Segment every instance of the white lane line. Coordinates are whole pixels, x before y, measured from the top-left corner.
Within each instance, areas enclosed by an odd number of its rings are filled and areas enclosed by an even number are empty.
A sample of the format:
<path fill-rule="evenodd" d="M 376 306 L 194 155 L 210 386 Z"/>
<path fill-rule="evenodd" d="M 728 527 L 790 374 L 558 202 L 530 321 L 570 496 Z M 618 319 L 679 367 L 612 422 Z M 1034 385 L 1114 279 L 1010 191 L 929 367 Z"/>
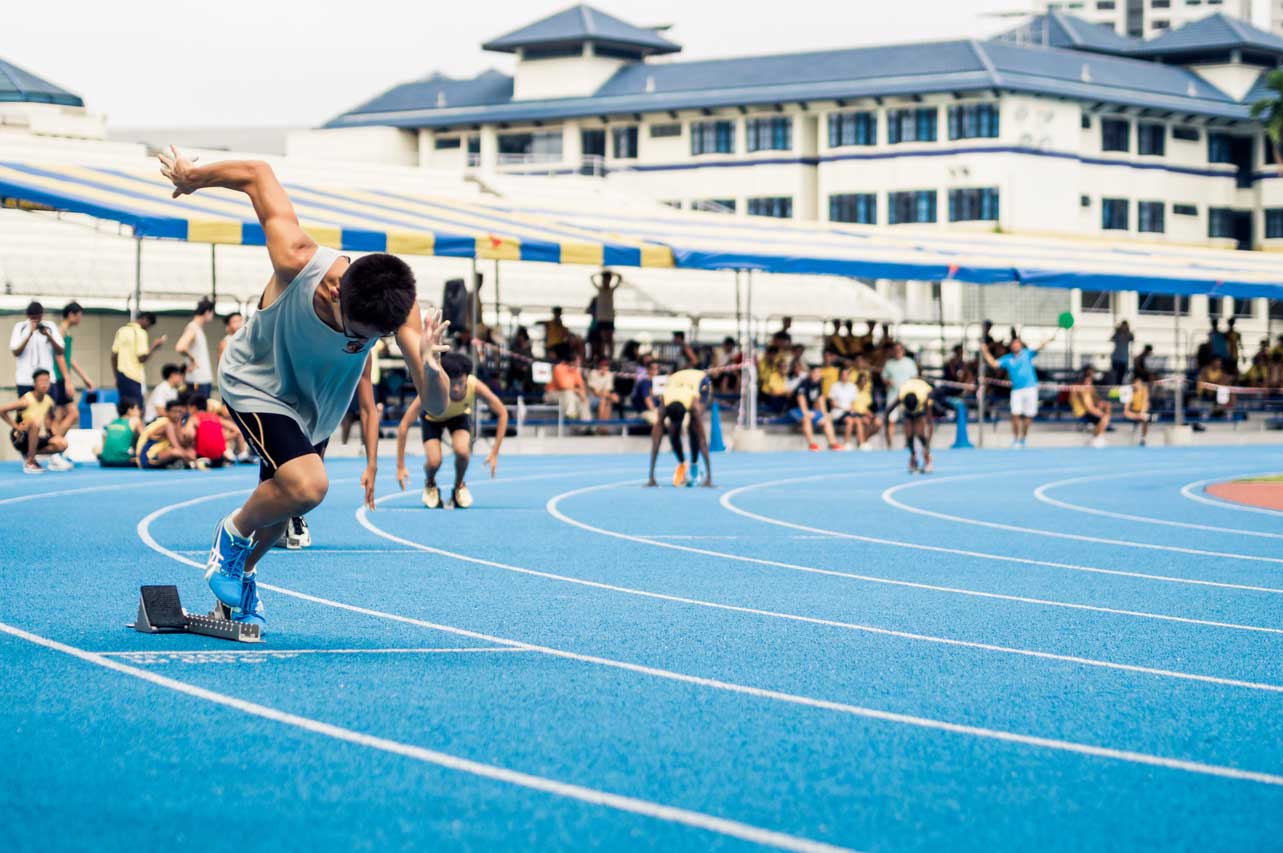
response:
<path fill-rule="evenodd" d="M 277 551 L 288 554 L 309 555 L 320 555 L 328 557 L 357 554 L 399 554 L 418 553 L 411 549 L 392 549 L 388 548 L 380 549 L 356 549 L 330 548 L 315 545 L 308 548 L 291 550 L 283 548 L 275 549 Z M 210 549 L 187 549 L 176 552 L 186 555 L 195 556 L 208 554 Z"/>
<path fill-rule="evenodd" d="M 324 655 L 460 654 L 464 653 L 523 652 L 528 650 L 507 646 L 493 647 L 462 647 L 378 648 L 326 649 L 292 649 L 196 650 L 154 651 L 143 650 L 103 651 L 90 652 L 105 657 L 121 657 L 125 658 L 154 657 L 178 658 L 187 657 L 224 657 L 235 658 L 257 655 L 279 656 Z"/>
<path fill-rule="evenodd" d="M 949 722 L 852 705 L 718 680 L 489 635 L 471 630 L 345 603 L 261 582 L 260 588 L 301 600 L 371 617 L 412 625 L 457 636 L 534 651 L 550 656 L 748 696 L 916 727 L 1103 758 L 1200 774 L 1283 786 L 1283 777 L 1231 767 L 1191 761 Z M 154 540 L 149 531 L 151 522 L 172 510 L 241 493 L 225 492 L 159 508 L 139 522 L 137 530 L 140 539 L 152 549 L 181 563 L 200 569 L 202 565 L 166 549 Z"/>
<path fill-rule="evenodd" d="M 1128 472 L 1064 479 L 1042 484 L 1035 489 L 1033 494 L 1036 499 L 1049 505 L 1072 511 L 1104 517 L 1150 524 L 1208 531 L 1214 533 L 1278 539 L 1283 539 L 1283 534 L 1171 520 L 1111 511 L 1072 503 L 1051 497 L 1046 492 L 1066 486 L 1115 479 L 1151 475 L 1170 472 L 1158 470 L 1145 472 Z M 1230 476 L 1234 477 L 1255 476 L 1251 474 Z"/>
<path fill-rule="evenodd" d="M 1263 507 L 1256 507 L 1217 499 L 1198 492 L 1209 484 L 1221 481 L 1220 476 L 1197 481 L 1187 484 L 1180 489 L 1180 494 L 1187 499 L 1215 507 L 1234 511 L 1249 512 L 1277 517 L 1283 517 L 1283 511 L 1275 510 Z"/>
<path fill-rule="evenodd" d="M 0 632 L 181 694 L 322 736 L 487 779 L 743 840 L 760 845 L 804 853 L 834 853 L 844 848 L 702 813 L 538 776 L 360 732 L 241 699 L 171 678 L 46 638 L 0 622 Z M 1263 781 L 1276 777 L 1237 771 L 1245 781 L 1261 781 L 1265 784 L 1283 784 L 1283 776 L 1276 781 Z"/>
<path fill-rule="evenodd" d="M 906 512 L 975 527 L 981 527 L 1015 533 L 1121 547 L 1179 553 L 1197 556 L 1271 563 L 1283 565 L 1283 558 L 1199 549 L 1170 545 L 1155 544 L 1069 533 L 982 520 L 933 511 L 909 505 L 897 499 L 895 495 L 906 490 L 935 484 L 993 477 L 993 472 L 980 475 L 972 474 L 943 477 L 900 484 L 883 490 L 881 497 L 885 503 Z M 1037 472 L 1004 472 L 1013 475 Z"/>
<path fill-rule="evenodd" d="M 153 487 L 157 485 L 171 485 L 175 484 L 190 485 L 200 484 L 202 481 L 189 476 L 168 478 L 156 478 L 154 474 L 139 473 L 147 477 L 147 482 L 118 483 L 34 493 L 2 499 L 0 499 L 0 505 L 8 505 L 50 498 L 90 493 Z M 198 476 L 198 472 L 190 472 Z"/>
<path fill-rule="evenodd" d="M 587 531 L 623 540 L 707 556 L 806 573 L 836 577 L 852 580 L 943 593 L 1140 618 L 1244 631 L 1283 635 L 1283 628 L 1274 628 L 1067 602 L 899 580 L 815 567 L 663 542 L 651 537 L 636 536 L 586 524 L 565 514 L 559 506 L 563 499 L 601 490 L 614 488 L 627 483 L 611 483 L 570 491 L 556 496 L 548 502 L 548 511 L 560 521 Z M 729 501 L 735 494 L 755 488 L 794 481 L 783 480 L 742 487 L 729 491 L 720 500 L 722 506 L 737 514 L 770 524 L 822 532 L 816 539 L 852 539 L 897 547 L 938 551 L 1064 568 L 1078 568 L 1060 564 L 979 554 L 934 546 L 924 546 L 807 527 L 752 513 L 734 506 Z M 823 478 L 850 475 L 822 475 Z M 1113 572 L 1084 568 L 1089 571 Z"/>

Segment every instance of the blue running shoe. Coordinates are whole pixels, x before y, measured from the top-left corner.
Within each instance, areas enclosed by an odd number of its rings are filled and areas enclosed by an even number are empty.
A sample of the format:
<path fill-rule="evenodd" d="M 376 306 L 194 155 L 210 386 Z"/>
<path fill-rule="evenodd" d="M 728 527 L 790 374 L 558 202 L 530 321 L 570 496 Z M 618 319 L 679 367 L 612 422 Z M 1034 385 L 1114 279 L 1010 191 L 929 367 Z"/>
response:
<path fill-rule="evenodd" d="M 205 579 L 218 600 L 229 607 L 239 607 L 242 599 L 243 574 L 246 561 L 253 547 L 251 539 L 232 535 L 227 529 L 227 519 L 219 521 L 215 532 L 213 545 L 206 564 Z"/>
<path fill-rule="evenodd" d="M 242 576 L 241 595 L 237 606 L 232 611 L 232 621 L 251 623 L 260 625 L 260 635 L 264 634 L 266 622 L 262 603 L 257 594 L 256 571 Z"/>
<path fill-rule="evenodd" d="M 693 462 L 690 467 L 688 478 L 686 484 L 687 487 L 694 487 L 699 482 L 699 467 L 698 463 Z"/>

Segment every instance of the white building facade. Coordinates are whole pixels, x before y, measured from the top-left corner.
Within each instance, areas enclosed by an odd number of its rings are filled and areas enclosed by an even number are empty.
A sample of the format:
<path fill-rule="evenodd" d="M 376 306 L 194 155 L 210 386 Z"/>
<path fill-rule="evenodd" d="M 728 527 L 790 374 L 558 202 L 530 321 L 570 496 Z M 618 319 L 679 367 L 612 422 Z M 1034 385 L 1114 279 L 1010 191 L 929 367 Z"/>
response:
<path fill-rule="evenodd" d="M 1169 29 L 1175 29 L 1218 12 L 1241 20 L 1249 24 L 1253 22 L 1253 0 L 1045 0 L 1041 5 L 1044 10 L 1060 10 L 1094 23 L 1105 24 L 1121 35 L 1142 38 L 1150 38 Z M 1280 24 L 1279 14 L 1283 7 L 1277 0 L 1271 0 L 1271 30 L 1278 33 Z"/>

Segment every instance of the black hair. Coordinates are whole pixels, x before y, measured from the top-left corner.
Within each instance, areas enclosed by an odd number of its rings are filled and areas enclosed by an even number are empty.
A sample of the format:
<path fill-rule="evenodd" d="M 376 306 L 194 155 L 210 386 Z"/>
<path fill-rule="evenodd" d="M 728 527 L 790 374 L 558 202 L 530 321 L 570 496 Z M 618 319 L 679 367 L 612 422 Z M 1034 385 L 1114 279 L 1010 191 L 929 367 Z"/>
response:
<path fill-rule="evenodd" d="M 144 312 L 138 315 L 138 320 L 146 320 L 149 325 L 154 326 L 157 321 L 157 317 L 155 313 L 151 312 Z"/>
<path fill-rule="evenodd" d="M 127 414 L 130 408 L 135 407 L 141 407 L 141 404 L 136 400 L 127 397 L 118 400 L 116 408 L 117 410 L 118 416 L 123 417 Z"/>
<path fill-rule="evenodd" d="M 206 411 L 208 402 L 207 398 L 203 394 L 195 393 L 188 398 L 187 403 L 191 407 L 196 409 L 199 411 Z"/>
<path fill-rule="evenodd" d="M 215 304 L 209 297 L 203 297 L 198 301 L 195 311 L 195 315 L 201 315 L 209 312 L 213 312 L 215 308 Z"/>
<path fill-rule="evenodd" d="M 387 253 L 374 253 L 354 260 L 343 276 L 343 286 L 347 289 L 345 309 L 352 320 L 375 327 L 386 333 L 391 333 L 402 325 L 415 305 L 416 294 L 415 279 L 411 268 L 401 259 Z"/>
<path fill-rule="evenodd" d="M 43 368 L 39 368 L 34 371 L 32 375 L 33 383 L 42 376 L 50 376 L 50 371 Z"/>
<path fill-rule="evenodd" d="M 82 305 L 75 301 L 70 301 L 62 310 L 62 315 L 64 319 L 74 314 L 80 313 L 83 314 L 84 310 Z"/>
<path fill-rule="evenodd" d="M 723 345 L 730 345 L 734 346 L 736 343 L 735 338 L 728 336 L 723 339 Z"/>
<path fill-rule="evenodd" d="M 165 364 L 162 368 L 162 376 L 164 380 L 168 380 L 171 375 L 184 372 L 182 367 L 176 364 L 170 364 Z"/>
<path fill-rule="evenodd" d="M 44 306 L 38 301 L 33 301 L 28 304 L 25 312 L 26 316 L 30 317 L 32 316 L 44 314 Z"/>
<path fill-rule="evenodd" d="M 910 411 L 914 411 L 917 409 L 919 401 L 917 395 L 913 391 L 905 394 L 903 401 L 904 406 Z"/>
<path fill-rule="evenodd" d="M 229 325 L 233 317 L 238 317 L 242 316 L 241 312 L 236 311 L 230 313 L 225 316 L 223 321 L 225 326 Z"/>
<path fill-rule="evenodd" d="M 448 377 L 453 381 L 465 376 L 471 373 L 472 364 L 470 359 L 462 354 L 450 352 L 441 355 L 441 364 Z"/>
<path fill-rule="evenodd" d="M 177 397 L 168 401 L 164 408 L 166 412 L 175 407 L 186 407 L 188 404 L 187 399 L 187 395 L 182 394 Z"/>

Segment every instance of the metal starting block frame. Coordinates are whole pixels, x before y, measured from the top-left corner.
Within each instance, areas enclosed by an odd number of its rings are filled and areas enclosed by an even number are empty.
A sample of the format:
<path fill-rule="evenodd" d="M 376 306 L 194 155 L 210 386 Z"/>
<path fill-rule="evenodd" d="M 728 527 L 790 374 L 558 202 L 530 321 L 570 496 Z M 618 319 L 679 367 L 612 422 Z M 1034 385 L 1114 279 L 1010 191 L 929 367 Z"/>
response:
<path fill-rule="evenodd" d="M 153 634 L 166 633 L 192 633 L 245 643 L 263 643 L 260 624 L 234 621 L 230 617 L 230 609 L 216 600 L 214 610 L 204 615 L 187 612 L 181 605 L 177 587 L 172 585 L 141 586 L 136 621 L 125 626 L 140 632 Z"/>

